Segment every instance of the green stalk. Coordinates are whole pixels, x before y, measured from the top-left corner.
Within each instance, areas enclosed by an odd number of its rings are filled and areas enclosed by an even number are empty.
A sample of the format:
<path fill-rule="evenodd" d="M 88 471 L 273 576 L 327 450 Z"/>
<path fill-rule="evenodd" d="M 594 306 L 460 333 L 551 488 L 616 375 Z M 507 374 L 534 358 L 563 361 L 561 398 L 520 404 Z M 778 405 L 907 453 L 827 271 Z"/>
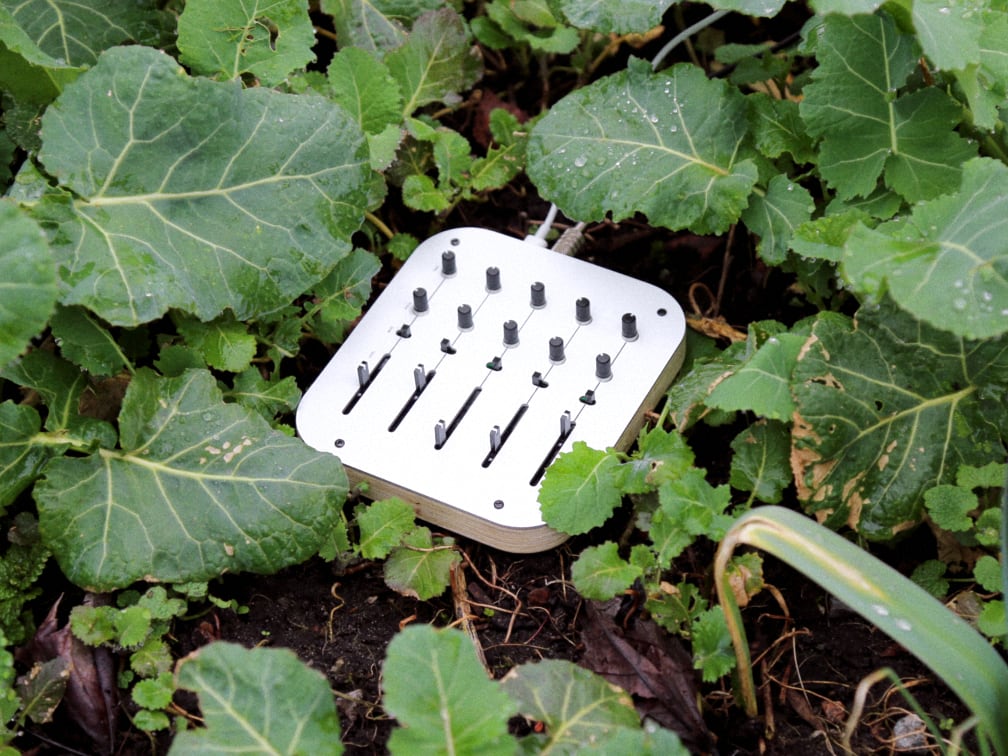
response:
<path fill-rule="evenodd" d="M 978 632 L 912 581 L 854 544 L 802 514 L 777 506 L 762 506 L 741 516 L 720 543 L 715 560 L 715 583 L 737 657 L 740 693 L 748 716 L 758 714 L 748 646 L 739 609 L 727 579 L 726 568 L 736 545 L 745 544 L 767 551 L 807 576 L 915 655 L 947 684 L 973 712 L 978 722 L 978 735 L 988 738 L 997 754 L 1008 755 L 1008 665 Z"/>

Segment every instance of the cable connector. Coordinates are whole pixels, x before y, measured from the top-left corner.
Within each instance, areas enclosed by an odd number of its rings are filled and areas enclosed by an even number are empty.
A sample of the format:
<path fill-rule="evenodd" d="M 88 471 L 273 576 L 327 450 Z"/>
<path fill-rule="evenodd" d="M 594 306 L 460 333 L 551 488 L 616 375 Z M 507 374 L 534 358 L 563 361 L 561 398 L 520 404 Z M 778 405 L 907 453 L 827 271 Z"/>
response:
<path fill-rule="evenodd" d="M 561 254 L 569 256 L 575 255 L 582 245 L 584 241 L 584 229 L 587 225 L 583 222 L 580 222 L 575 225 L 565 230 L 552 247 L 552 251 Z"/>

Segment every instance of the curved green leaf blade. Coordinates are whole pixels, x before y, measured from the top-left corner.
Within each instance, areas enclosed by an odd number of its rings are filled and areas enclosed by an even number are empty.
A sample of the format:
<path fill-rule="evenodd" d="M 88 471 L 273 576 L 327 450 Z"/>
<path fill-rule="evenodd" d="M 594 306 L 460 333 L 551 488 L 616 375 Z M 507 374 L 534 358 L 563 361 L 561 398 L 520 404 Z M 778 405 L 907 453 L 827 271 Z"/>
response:
<path fill-rule="evenodd" d="M 720 602 L 733 629 L 733 641 L 739 663 L 740 686 L 750 715 L 755 715 L 756 702 L 748 651 L 737 605 L 725 575 L 725 567 L 733 549 L 741 543 L 766 551 L 794 567 L 895 640 L 933 670 L 978 717 L 978 730 L 990 739 L 994 753 L 1008 753 L 1008 731 L 1003 726 L 1008 714 L 1008 667 L 991 644 L 962 619 L 905 576 L 850 541 L 794 511 L 776 506 L 763 506 L 742 515 L 719 546 L 715 562 L 715 580 Z"/>
<path fill-rule="evenodd" d="M 687 227 L 698 233 L 724 232 L 746 206 L 758 174 L 747 143 L 746 103 L 743 97 L 724 82 L 708 80 L 701 70 L 685 63 L 655 74 L 645 61 L 631 59 L 627 70 L 596 82 L 561 99 L 532 130 L 528 151 L 528 175 L 543 195 L 558 204 L 567 216 L 585 221 L 600 220 L 609 212 L 616 222 L 643 211 L 652 223 L 675 229 Z"/>
<path fill-rule="evenodd" d="M 24 103 L 46 104 L 56 97 L 66 84 L 76 79 L 83 69 L 58 60 L 41 49 L 37 43 L 21 27 L 7 7 L 0 7 L 0 88 L 12 95 L 16 101 Z"/>
<path fill-rule="evenodd" d="M 621 593 L 643 574 L 642 567 L 631 564 L 619 556 L 617 543 L 608 541 L 600 545 L 586 547 L 571 566 L 572 580 L 579 594 L 588 599 L 608 600 Z"/>
<path fill-rule="evenodd" d="M 536 753 L 576 753 L 591 746 L 598 748 L 624 728 L 639 729 L 640 721 L 629 693 L 588 670 L 564 660 L 544 660 L 539 662 L 524 664 L 511 670 L 503 680 L 504 689 L 518 705 L 520 713 L 545 724 L 546 734 L 535 738 L 540 746 Z"/>
<path fill-rule="evenodd" d="M 196 73 L 233 80 L 244 74 L 251 74 L 265 86 L 273 86 L 282 82 L 291 72 L 302 68 L 314 59 L 313 47 L 315 34 L 306 3 L 299 0 L 187 0 L 178 21 L 178 44 L 182 61 Z"/>
<path fill-rule="evenodd" d="M 909 218 L 870 229 L 858 224 L 844 247 L 843 272 L 856 288 L 878 298 L 887 289 L 899 305 L 930 324 L 968 338 L 989 338 L 1008 332 L 1008 244 L 1004 243 L 1008 222 L 1008 167 L 998 161 L 982 158 L 966 162 L 959 192 L 916 205 Z"/>
<path fill-rule="evenodd" d="M 96 319 L 92 313 L 81 307 L 58 307 L 52 317 L 50 323 L 53 335 L 60 348 L 61 354 L 94 376 L 109 376 L 130 365 L 131 361 L 106 327 Z"/>
<path fill-rule="evenodd" d="M 813 82 L 805 88 L 800 110 L 811 135 L 822 138 L 819 167 L 822 175 L 841 198 L 866 197 L 875 190 L 880 175 L 890 187 L 911 202 L 936 197 L 958 180 L 961 162 L 976 154 L 976 148 L 953 131 L 961 116 L 961 107 L 938 88 L 926 88 L 898 97 L 898 92 L 915 68 L 919 53 L 913 36 L 899 32 L 892 18 L 884 14 L 872 16 L 827 16 L 817 30 L 816 53 L 820 65 L 813 73 Z"/>
<path fill-rule="evenodd" d="M 422 600 L 426 600 L 442 594 L 450 584 L 451 569 L 462 560 L 458 552 L 448 544 L 435 545 L 430 529 L 419 525 L 402 538 L 402 545 L 393 549 L 383 564 L 383 576 L 388 587 L 402 594 Z"/>
<path fill-rule="evenodd" d="M 17 206 L 6 200 L 0 200 L 0 267 L 4 272 L 0 282 L 0 369 L 11 362 L 27 347 L 29 340 L 43 330 L 54 307 L 57 295 L 56 269 L 45 237 L 38 225 L 20 211 Z"/>
<path fill-rule="evenodd" d="M 289 649 L 269 648 L 247 649 L 236 644 L 216 642 L 202 648 L 179 663 L 177 674 L 178 686 L 198 694 L 205 728 L 178 731 L 169 752 L 172 756 L 235 753 L 280 754 L 313 754 L 336 756 L 342 752 L 340 724 L 332 694 L 324 676 L 308 667 Z"/>
<path fill-rule="evenodd" d="M 171 58 L 151 48 L 131 47 L 111 49 L 48 109 L 43 119 L 41 162 L 73 194 L 51 190 L 33 210 L 48 228 L 61 269 L 65 304 L 83 304 L 112 324 L 133 325 L 156 318 L 174 306 L 208 320 L 230 307 L 240 321 L 282 307 L 323 277 L 350 248 L 348 239 L 360 224 L 366 204 L 364 187 L 369 173 L 366 143 L 359 128 L 342 109 L 319 97 L 285 95 L 262 88 L 243 90 L 238 85 L 188 77 Z"/>
<path fill-rule="evenodd" d="M 443 0 L 322 0 L 321 9 L 333 18 L 334 26 L 341 48 L 356 47 L 372 52 L 383 53 L 400 46 L 407 38 L 407 29 L 415 18 L 425 11 L 438 9 L 444 6 Z"/>
<path fill-rule="evenodd" d="M 342 524 L 340 510 L 348 485 L 341 465 L 334 456 L 315 452 L 299 441 L 271 428 L 261 416 L 240 406 L 224 403 L 213 376 L 207 371 L 189 371 L 177 378 L 163 379 L 143 369 L 132 379 L 120 413 L 121 450 L 102 450 L 87 457 L 54 459 L 44 470 L 45 477 L 35 488 L 41 531 L 69 580 L 93 590 L 109 590 L 143 579 L 170 582 L 204 581 L 231 570 L 269 573 L 312 556 Z"/>
<path fill-rule="evenodd" d="M 795 413 L 792 460 L 800 497 L 832 527 L 848 524 L 870 539 L 886 539 L 920 521 L 924 492 L 935 485 L 952 481 L 961 464 L 979 465 L 1005 456 L 1004 428 L 1008 428 L 1008 408 L 1005 397 L 1008 380 L 1008 338 L 973 343 L 927 327 L 888 302 L 881 306 L 861 308 L 854 324 L 837 315 L 820 316 L 799 357 L 794 373 Z"/>
<path fill-rule="evenodd" d="M 785 175 L 777 175 L 769 182 L 766 192 L 755 193 L 741 217 L 750 230 L 760 237 L 757 247 L 761 257 L 769 264 L 780 265 L 786 258 L 791 240 L 797 227 L 810 219 L 815 206 L 811 194 L 803 187 L 794 183 Z"/>
<path fill-rule="evenodd" d="M 393 754 L 448 753 L 457 755 L 514 754 L 515 743 L 507 732 L 507 720 L 515 708 L 502 689 L 487 676 L 468 638 L 458 630 L 438 630 L 426 625 L 415 625 L 406 628 L 391 640 L 382 669 L 385 709 L 398 720 L 400 727 L 393 731 L 388 747 Z"/>
<path fill-rule="evenodd" d="M 980 39 L 985 27 L 985 15 L 982 11 L 983 4 L 953 0 L 914 0 L 912 7 L 913 24 L 924 53 L 937 69 L 965 69 L 968 65 L 980 63 Z"/>

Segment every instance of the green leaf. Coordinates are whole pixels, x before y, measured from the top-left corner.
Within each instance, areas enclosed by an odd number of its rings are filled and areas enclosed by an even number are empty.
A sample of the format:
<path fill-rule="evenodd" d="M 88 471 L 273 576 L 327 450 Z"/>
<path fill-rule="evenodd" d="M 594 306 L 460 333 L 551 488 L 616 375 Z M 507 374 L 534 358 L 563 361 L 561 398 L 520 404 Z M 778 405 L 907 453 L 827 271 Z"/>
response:
<path fill-rule="evenodd" d="M 972 510 L 979 508 L 977 497 L 973 492 L 955 485 L 938 485 L 924 493 L 925 505 L 935 524 L 946 530 L 954 532 L 969 531 L 973 526 L 973 521 L 969 514 Z"/>
<path fill-rule="evenodd" d="M 172 725 L 166 713 L 162 711 L 154 711 L 142 709 L 133 714 L 132 722 L 138 729 L 149 732 L 167 729 Z"/>
<path fill-rule="evenodd" d="M 278 415 L 294 411 L 302 394 L 293 375 L 280 379 L 264 379 L 258 368 L 252 367 L 235 376 L 233 389 L 225 394 L 226 398 L 235 400 L 241 405 L 258 413 L 268 420 Z"/>
<path fill-rule="evenodd" d="M 945 563 L 937 559 L 931 559 L 920 563 L 914 569 L 911 575 L 911 580 L 936 598 L 941 599 L 949 592 L 949 581 L 944 577 L 948 568 Z"/>
<path fill-rule="evenodd" d="M 171 672 L 160 674 L 157 678 L 140 680 L 134 686 L 131 694 L 134 702 L 141 707 L 148 709 L 162 709 L 168 707 L 175 691 Z"/>
<path fill-rule="evenodd" d="M 739 490 L 753 492 L 753 497 L 768 504 L 775 504 L 781 501 L 783 491 L 793 480 L 790 465 L 790 434 L 784 423 L 761 421 L 750 426 L 737 435 L 731 444 L 733 452 L 730 475 L 730 485 Z"/>
<path fill-rule="evenodd" d="M 52 453 L 49 449 L 35 440 L 36 434 L 40 431 L 41 420 L 36 410 L 32 407 L 7 401 L 0 404 L 0 511 L 14 501 L 38 476 L 42 466 Z"/>
<path fill-rule="evenodd" d="M 581 40 L 577 29 L 558 23 L 546 4 L 537 4 L 531 13 L 532 3 L 508 0 L 495 0 L 486 6 L 486 18 L 478 17 L 472 21 L 474 31 L 483 43 L 495 49 L 504 49 L 515 46 L 513 40 L 530 45 L 531 49 L 544 53 L 566 54 L 572 52 Z"/>
<path fill-rule="evenodd" d="M 71 674 L 71 664 L 67 658 L 59 656 L 44 662 L 35 664 L 28 673 L 18 678 L 16 688 L 21 701 L 21 715 L 39 724 L 51 722 L 54 711 L 62 700 Z"/>
<path fill-rule="evenodd" d="M 982 466 L 963 465 L 958 469 L 956 477 L 956 484 L 966 489 L 985 488 L 997 488 L 1002 486 L 1008 474 L 1008 464 L 996 462 L 991 462 Z"/>
<path fill-rule="evenodd" d="M 44 235 L 39 227 L 10 201 L 0 199 L 0 267 L 4 272 L 0 285 L 0 369 L 25 350 L 30 339 L 43 330 L 53 310 L 57 295 L 55 266 Z"/>
<path fill-rule="evenodd" d="M 730 505 L 730 488 L 724 485 L 713 487 L 706 481 L 703 470 L 692 468 L 681 477 L 664 483 L 659 489 L 659 509 L 653 514 L 648 533 L 654 545 L 659 564 L 664 568 L 700 535 L 717 542 L 732 523 L 732 517 L 724 513 Z"/>
<path fill-rule="evenodd" d="M 937 69 L 962 69 L 981 60 L 980 39 L 985 27 L 984 4 L 961 0 L 914 0 L 911 11 L 913 23 L 923 52 Z M 1003 8 L 996 13 L 1003 16 Z"/>
<path fill-rule="evenodd" d="M 53 334 L 64 356 L 93 375 L 100 376 L 114 375 L 125 367 L 132 367 L 130 358 L 126 355 L 109 330 L 92 314 L 82 307 L 57 307 L 50 323 Z"/>
<path fill-rule="evenodd" d="M 692 467 L 694 460 L 693 451 L 679 432 L 669 432 L 657 426 L 649 430 L 642 429 L 637 441 L 636 448 L 629 461 L 624 463 L 620 472 L 622 477 L 621 490 L 626 493 L 643 493 L 657 489 L 665 481 L 676 479 L 684 474 Z"/>
<path fill-rule="evenodd" d="M 377 134 L 390 125 L 402 123 L 403 103 L 399 87 L 386 65 L 372 54 L 360 48 L 350 47 L 341 50 L 334 56 L 327 71 L 327 78 L 331 91 L 332 99 L 344 107 L 368 134 Z"/>
<path fill-rule="evenodd" d="M 405 43 L 388 54 L 385 61 L 393 78 L 397 81 L 404 98 L 402 116 L 409 116 L 422 106 L 435 102 L 455 103 L 460 100 L 458 93 L 472 86 L 482 75 L 482 65 L 478 50 L 471 45 L 463 19 L 451 8 L 447 7 L 426 13 L 417 20 Z"/>
<path fill-rule="evenodd" d="M 974 577 L 980 586 L 986 591 L 993 593 L 998 593 L 1003 591 L 1003 587 L 1001 581 L 1001 567 L 997 559 L 990 555 L 983 555 L 977 562 L 974 568 Z"/>
<path fill-rule="evenodd" d="M 629 563 L 619 556 L 617 543 L 608 541 L 600 545 L 589 547 L 583 550 L 571 567 L 572 580 L 578 593 L 588 599 L 608 600 L 621 593 L 643 574 L 641 567 Z"/>
<path fill-rule="evenodd" d="M 279 308 L 321 278 L 349 248 L 348 237 L 358 228 L 366 203 L 364 185 L 369 173 L 364 136 L 341 108 L 320 98 L 279 94 L 264 88 L 241 90 L 240 85 L 187 77 L 170 57 L 154 50 L 137 46 L 110 50 L 48 109 L 43 119 L 41 162 L 70 192 L 50 189 L 32 211 L 49 230 L 64 285 L 63 304 L 83 304 L 112 324 L 133 325 L 156 318 L 174 306 L 208 321 L 230 306 L 239 321 Z"/>
<path fill-rule="evenodd" d="M 626 70 L 599 80 L 564 97 L 533 128 L 528 148 L 528 175 L 542 194 L 554 202 L 569 216 L 585 221 L 600 220 L 609 212 L 615 222 L 642 211 L 653 224 L 702 233 L 721 233 L 737 220 L 747 204 L 758 174 L 747 144 L 746 104 L 744 98 L 724 81 L 709 80 L 699 68 L 685 63 L 655 74 L 644 60 L 631 59 Z"/>
<path fill-rule="evenodd" d="M 451 203 L 447 194 L 435 185 L 434 181 L 430 177 L 420 174 L 415 174 L 406 177 L 402 186 L 403 202 L 411 209 L 427 212 L 439 212 L 448 209 Z"/>
<path fill-rule="evenodd" d="M 345 475 L 336 457 L 313 451 L 298 440 L 273 430 L 263 418 L 237 405 L 224 403 L 214 378 L 206 371 L 189 371 L 178 378 L 162 379 L 143 369 L 131 380 L 119 418 L 122 450 L 104 450 L 86 457 L 53 459 L 35 490 L 42 533 L 68 578 L 81 586 L 104 591 L 143 579 L 176 582 L 211 579 L 229 570 L 269 573 L 311 557 L 341 524 L 340 509 L 348 487 Z"/>
<path fill-rule="evenodd" d="M 312 48 L 315 42 L 315 35 L 306 4 L 300 0 L 271 0 L 267 5 L 253 0 L 187 0 L 178 21 L 178 46 L 182 61 L 195 73 L 234 80 L 245 74 L 253 75 L 263 86 L 273 86 L 282 82 L 291 72 L 304 67 L 315 58 Z"/>
<path fill-rule="evenodd" d="M 757 147 L 766 157 L 777 158 L 786 153 L 790 153 L 796 163 L 809 163 L 814 162 L 816 154 L 810 138 L 800 117 L 798 103 L 791 100 L 780 100 L 761 93 L 757 93 L 746 97 L 750 107 L 750 117 Z"/>
<path fill-rule="evenodd" d="M 768 264 L 779 265 L 785 258 L 796 229 L 800 224 L 810 219 L 815 206 L 811 194 L 803 187 L 792 182 L 787 176 L 782 174 L 771 179 L 765 194 L 755 193 L 749 205 L 743 212 L 741 218 L 748 228 L 760 238 L 757 248 L 761 256 Z"/>
<path fill-rule="evenodd" d="M 963 168 L 960 191 L 915 206 L 909 218 L 882 225 L 873 230 L 858 225 L 851 234 L 844 249 L 843 273 L 857 289 L 876 297 L 886 290 L 905 309 L 931 325 L 971 339 L 996 336 L 1008 332 L 1008 249 L 1004 242 L 1003 226 L 1008 209 L 1008 167 L 998 161 L 982 158 L 968 161 Z"/>
<path fill-rule="evenodd" d="M 712 389 L 706 400 L 708 406 L 730 411 L 749 410 L 767 418 L 784 421 L 789 420 L 795 408 L 790 389 L 791 375 L 805 337 L 796 333 L 780 333 L 769 337 L 747 361 Z"/>
<path fill-rule="evenodd" d="M 75 637 L 90 646 L 97 646 L 111 642 L 117 638 L 116 620 L 119 614 L 118 610 L 110 606 L 76 605 L 70 612 L 69 624 L 72 632 Z"/>
<path fill-rule="evenodd" d="M 235 644 L 216 642 L 203 647 L 180 662 L 177 671 L 178 687 L 196 692 L 205 727 L 180 731 L 174 737 L 169 753 L 174 756 L 236 752 L 337 755 L 341 753 L 340 724 L 332 694 L 324 675 L 305 666 L 290 649 L 270 648 L 247 649 Z"/>
<path fill-rule="evenodd" d="M 977 628 L 988 637 L 999 638 L 1008 634 L 1008 617 L 1006 617 L 1006 605 L 1004 600 L 991 600 L 985 603 L 977 619 Z"/>
<path fill-rule="evenodd" d="M 7 7 L 0 7 L 0 88 L 9 93 L 18 102 L 38 106 L 47 104 L 55 98 L 67 84 L 78 77 L 84 68 L 71 65 L 48 54 L 21 27 Z M 13 122 L 14 109 L 4 106 L 8 129 Z"/>
<path fill-rule="evenodd" d="M 813 82 L 804 88 L 800 111 L 810 134 L 821 138 L 819 171 L 841 198 L 870 195 L 882 175 L 885 184 L 910 201 L 933 198 L 958 182 L 961 162 L 976 154 L 976 148 L 953 131 L 961 116 L 961 107 L 940 89 L 928 87 L 900 97 L 897 93 L 914 69 L 919 53 L 911 35 L 900 33 L 888 14 L 869 16 L 826 16 L 818 30 L 816 52 L 820 65 L 813 73 Z"/>
<path fill-rule="evenodd" d="M 358 548 L 362 557 L 366 559 L 384 559 L 395 547 L 400 545 L 404 536 L 414 528 L 415 514 L 412 505 L 398 498 L 393 498 L 374 502 L 364 507 L 360 507 L 356 513 L 356 519 L 360 532 Z"/>
<path fill-rule="evenodd" d="M 404 595 L 426 600 L 442 594 L 450 584 L 450 571 L 461 559 L 457 550 L 449 545 L 436 545 L 428 528 L 419 526 L 402 538 L 402 545 L 397 547 L 390 553 L 383 566 L 383 573 L 386 584 L 394 590 Z"/>
<path fill-rule="evenodd" d="M 130 42 L 153 45 L 162 43 L 172 20 L 169 15 L 158 10 L 159 4 L 153 0 L 138 0 L 125 3 L 110 3 L 88 0 L 81 2 L 34 0 L 21 0 L 6 4 L 13 20 L 44 52 L 63 64 L 77 66 L 94 64 L 103 50 Z"/>
<path fill-rule="evenodd" d="M 999 112 L 1008 94 L 1008 31 L 1008 14 L 996 11 L 987 14 L 983 21 L 979 44 L 980 61 L 979 65 L 969 65 L 963 70 L 955 72 L 957 80 L 967 98 L 972 114 L 973 123 L 979 128 L 993 131 L 999 124 Z"/>
<path fill-rule="evenodd" d="M 562 453 L 547 470 L 540 489 L 539 500 L 544 521 L 553 528 L 561 532 L 573 535 L 585 532 L 604 523 L 622 500 L 622 489 L 620 485 L 620 458 L 615 451 L 601 451 L 590 449 L 584 442 L 575 441 L 571 451 Z"/>
<path fill-rule="evenodd" d="M 732 671 L 736 665 L 736 658 L 732 650 L 731 640 L 723 612 L 720 607 L 713 607 L 700 614 L 693 622 L 692 633 L 694 668 L 701 670 L 703 682 L 713 682 Z"/>
<path fill-rule="evenodd" d="M 149 638 L 144 644 L 130 655 L 130 668 L 138 675 L 144 677 L 153 677 L 171 670 L 174 664 L 174 660 L 171 649 L 164 641 L 158 638 Z"/>
<path fill-rule="evenodd" d="M 140 645 L 148 636 L 152 629 L 152 617 L 149 609 L 142 606 L 135 605 L 126 607 L 118 612 L 115 619 L 118 643 L 125 648 L 129 649 Z"/>
<path fill-rule="evenodd" d="M 321 0 L 322 11 L 333 17 L 335 31 L 342 47 L 358 47 L 371 52 L 384 52 L 401 46 L 407 37 L 406 27 L 424 11 L 438 9 L 444 5 L 443 0 Z"/>
<path fill-rule="evenodd" d="M 458 630 L 438 630 L 426 625 L 412 625 L 400 632 L 390 642 L 382 669 L 384 709 L 398 720 L 400 727 L 394 730 L 389 741 L 389 750 L 394 754 L 449 753 L 459 756 L 466 754 L 514 754 L 514 741 L 507 733 L 507 722 L 514 708 L 506 693 L 487 676 L 468 638 Z"/>
<path fill-rule="evenodd" d="M 516 703 L 521 714 L 545 724 L 545 736 L 533 736 L 537 753 L 576 753 L 593 745 L 603 743 L 618 730 L 624 728 L 639 729 L 640 721 L 629 693 L 588 670 L 564 660 L 544 660 L 539 662 L 523 664 L 512 669 L 503 680 L 504 689 Z"/>
<path fill-rule="evenodd" d="M 580 28 L 602 33 L 626 34 L 647 32 L 659 24 L 665 11 L 674 4 L 674 0 L 560 0 L 559 6 L 570 23 Z"/>
<path fill-rule="evenodd" d="M 823 513 L 832 528 L 846 523 L 871 539 L 884 539 L 920 521 L 924 491 L 942 483 L 951 483 L 960 464 L 981 464 L 1004 455 L 1003 429 L 1008 426 L 1004 394 L 1005 377 L 1008 373 L 1008 339 L 971 343 L 928 327 L 888 303 L 861 308 L 854 323 L 833 314 L 819 315 L 794 371 L 795 415 L 792 459 L 799 495 L 810 510 Z"/>
<path fill-rule="evenodd" d="M 45 428 L 51 432 L 65 431 L 71 435 L 63 440 L 82 448 L 95 443 L 108 447 L 115 446 L 116 432 L 108 422 L 80 415 L 80 407 L 82 399 L 90 388 L 88 376 L 76 366 L 49 351 L 39 349 L 30 352 L 0 371 L 1 376 L 21 386 L 32 388 L 40 394 L 47 409 Z"/>
<path fill-rule="evenodd" d="M 190 316 L 180 314 L 176 319 L 176 326 L 188 345 L 198 353 L 209 367 L 228 372 L 239 372 L 248 368 L 256 353 L 257 343 L 255 336 L 249 333 L 245 324 L 238 321 L 229 313 L 205 323 Z"/>

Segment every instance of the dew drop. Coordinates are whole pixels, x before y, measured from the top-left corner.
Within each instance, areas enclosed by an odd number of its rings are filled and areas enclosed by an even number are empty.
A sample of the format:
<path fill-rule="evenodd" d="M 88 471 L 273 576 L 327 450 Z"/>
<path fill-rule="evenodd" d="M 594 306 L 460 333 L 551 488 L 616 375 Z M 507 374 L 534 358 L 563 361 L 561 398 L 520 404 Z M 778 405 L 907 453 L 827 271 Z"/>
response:
<path fill-rule="evenodd" d="M 574 161 L 574 165 L 579 168 L 585 166 L 587 162 L 587 157 L 584 155 L 579 155 Z"/>
<path fill-rule="evenodd" d="M 966 309 L 967 303 L 965 299 L 960 297 L 956 297 L 958 298 L 953 299 L 952 304 L 953 308 L 958 311 L 962 311 Z"/>
<path fill-rule="evenodd" d="M 890 613 L 888 608 L 882 605 L 876 604 L 872 606 L 873 611 L 880 616 L 884 617 L 889 616 Z"/>
<path fill-rule="evenodd" d="M 901 630 L 908 631 L 912 631 L 912 625 L 908 620 L 900 618 L 895 621 L 896 626 Z"/>

